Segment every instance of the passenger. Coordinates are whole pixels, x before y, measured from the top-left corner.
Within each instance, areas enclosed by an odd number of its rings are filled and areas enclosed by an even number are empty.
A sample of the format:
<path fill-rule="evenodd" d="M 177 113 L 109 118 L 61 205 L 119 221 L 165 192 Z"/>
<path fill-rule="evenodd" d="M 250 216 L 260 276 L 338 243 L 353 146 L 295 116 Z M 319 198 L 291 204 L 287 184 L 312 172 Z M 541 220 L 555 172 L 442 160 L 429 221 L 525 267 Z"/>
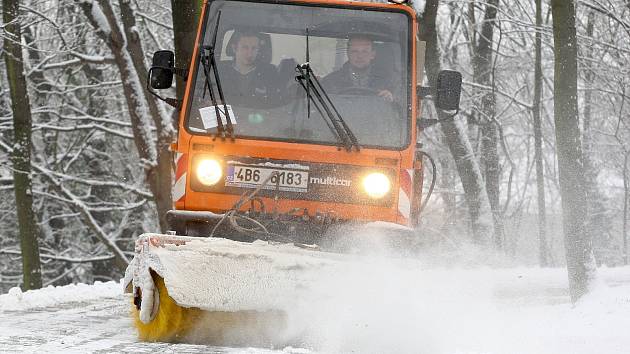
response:
<path fill-rule="evenodd" d="M 255 32 L 244 32 L 234 31 L 228 45 L 230 45 L 229 51 L 233 54 L 233 60 L 221 67 L 220 77 L 227 103 L 238 106 L 257 108 L 263 108 L 271 106 L 277 98 L 279 89 L 276 68 L 271 64 L 262 62 L 260 57 L 263 41 L 260 34 Z"/>
<path fill-rule="evenodd" d="M 365 88 L 374 90 L 378 96 L 390 102 L 394 101 L 394 84 L 392 79 L 392 75 L 388 75 L 382 70 L 377 69 L 373 62 L 376 56 L 376 52 L 373 46 L 373 40 L 366 36 L 352 36 L 348 41 L 347 50 L 348 61 L 338 70 L 329 74 L 323 78 L 322 83 L 326 89 L 333 93 L 340 93 L 351 88 Z"/>

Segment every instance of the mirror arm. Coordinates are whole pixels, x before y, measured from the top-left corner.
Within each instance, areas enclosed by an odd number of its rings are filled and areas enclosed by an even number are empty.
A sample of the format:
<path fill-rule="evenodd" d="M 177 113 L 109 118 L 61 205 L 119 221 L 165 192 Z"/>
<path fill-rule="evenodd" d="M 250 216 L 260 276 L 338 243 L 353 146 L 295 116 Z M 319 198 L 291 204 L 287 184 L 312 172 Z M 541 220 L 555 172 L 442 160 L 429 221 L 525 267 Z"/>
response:
<path fill-rule="evenodd" d="M 181 110 L 182 101 L 174 98 L 163 97 L 158 94 L 153 90 L 152 89 L 150 85 L 150 81 L 153 69 L 154 68 L 151 68 L 147 76 L 146 87 L 148 92 L 169 105 L 179 110 Z"/>
<path fill-rule="evenodd" d="M 181 110 L 182 102 L 182 101 L 175 98 L 167 98 L 169 97 L 165 98 L 164 97 L 163 101 L 173 107 L 177 109 L 177 110 Z M 154 94 L 155 95 L 161 99 L 163 99 L 162 98 Z"/>
<path fill-rule="evenodd" d="M 432 126 L 436 125 L 436 124 L 448 121 L 454 119 L 457 114 L 459 113 L 459 109 L 454 112 L 454 113 L 450 114 L 447 118 L 441 119 L 420 119 L 418 122 L 418 129 L 423 130 Z"/>

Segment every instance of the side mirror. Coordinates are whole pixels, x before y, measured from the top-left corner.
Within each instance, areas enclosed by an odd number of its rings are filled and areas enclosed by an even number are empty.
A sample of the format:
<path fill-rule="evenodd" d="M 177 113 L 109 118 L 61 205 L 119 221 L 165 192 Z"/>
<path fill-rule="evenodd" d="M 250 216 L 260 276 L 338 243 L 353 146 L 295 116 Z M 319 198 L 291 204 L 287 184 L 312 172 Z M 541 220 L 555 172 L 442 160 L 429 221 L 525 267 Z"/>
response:
<path fill-rule="evenodd" d="M 460 97 L 461 93 L 462 75 L 458 71 L 445 70 L 441 70 L 438 75 L 435 102 L 435 103 L 438 108 L 444 110 L 459 110 Z"/>
<path fill-rule="evenodd" d="M 174 70 L 174 52 L 166 50 L 162 50 L 154 53 L 152 61 L 152 66 L 149 72 L 150 82 L 150 86 L 154 89 L 164 89 L 169 88 L 172 86 Z"/>

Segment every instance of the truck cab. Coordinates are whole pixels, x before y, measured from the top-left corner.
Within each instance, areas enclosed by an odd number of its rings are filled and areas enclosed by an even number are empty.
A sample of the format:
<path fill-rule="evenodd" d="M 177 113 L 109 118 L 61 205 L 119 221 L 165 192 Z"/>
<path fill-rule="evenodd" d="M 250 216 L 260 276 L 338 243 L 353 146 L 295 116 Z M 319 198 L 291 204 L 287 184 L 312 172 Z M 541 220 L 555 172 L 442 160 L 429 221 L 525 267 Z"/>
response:
<path fill-rule="evenodd" d="M 186 85 L 184 100 L 175 104 L 180 110 L 177 143 L 173 145 L 176 169 L 173 191 L 174 210 L 167 215 L 174 231 L 183 235 L 209 235 L 220 226 L 253 230 L 257 235 L 296 232 L 296 226 L 320 231 L 335 223 L 381 221 L 412 227 L 417 223 L 421 200 L 423 167 L 417 147 L 419 100 L 424 45 L 417 40 L 418 23 L 413 8 L 404 4 L 314 0 L 284 1 L 213 0 L 204 2 L 192 60 L 187 70 L 173 69 L 173 52 L 156 52 L 149 78 L 151 89 L 170 88 L 173 74 L 184 73 Z"/>

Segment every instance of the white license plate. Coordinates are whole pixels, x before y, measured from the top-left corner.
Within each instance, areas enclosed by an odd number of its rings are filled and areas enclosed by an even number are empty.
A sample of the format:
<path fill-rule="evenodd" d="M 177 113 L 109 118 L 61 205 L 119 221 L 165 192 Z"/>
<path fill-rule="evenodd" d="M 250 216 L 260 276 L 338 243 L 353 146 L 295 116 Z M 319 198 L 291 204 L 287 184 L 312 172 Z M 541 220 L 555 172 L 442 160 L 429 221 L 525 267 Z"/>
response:
<path fill-rule="evenodd" d="M 226 180 L 225 185 L 227 186 L 247 188 L 256 188 L 263 184 L 275 171 L 277 175 L 272 177 L 263 188 L 272 190 L 277 188 L 281 191 L 304 192 L 308 192 L 308 171 L 302 170 L 279 169 L 255 166 L 241 165 L 228 165 Z"/>

